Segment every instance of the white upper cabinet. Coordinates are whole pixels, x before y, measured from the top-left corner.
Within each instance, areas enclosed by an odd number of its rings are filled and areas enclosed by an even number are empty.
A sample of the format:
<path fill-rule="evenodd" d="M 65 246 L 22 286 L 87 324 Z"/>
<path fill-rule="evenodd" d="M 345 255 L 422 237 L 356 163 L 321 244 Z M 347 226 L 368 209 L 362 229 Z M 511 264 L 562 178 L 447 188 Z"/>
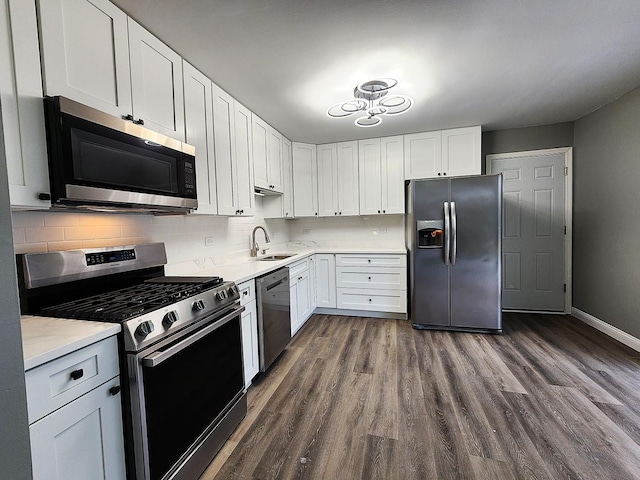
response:
<path fill-rule="evenodd" d="M 481 173 L 481 126 L 470 127 L 446 130 L 442 132 L 442 169 L 444 175 L 451 176 L 476 175 Z"/>
<path fill-rule="evenodd" d="M 292 171 L 293 183 L 293 197 L 294 213 L 295 217 L 301 217 L 318 216 L 317 170 L 316 145 L 295 142 L 292 143 L 293 155 Z"/>
<path fill-rule="evenodd" d="M 256 115 L 252 114 L 252 143 L 254 163 L 254 176 L 255 186 L 259 188 L 269 189 L 268 170 L 267 166 L 269 150 L 268 144 L 269 130 L 269 125 Z"/>
<path fill-rule="evenodd" d="M 350 141 L 348 142 L 342 142 L 337 144 L 337 161 L 336 176 L 338 200 L 338 215 L 359 215 L 359 168 L 358 145 L 358 141 Z"/>
<path fill-rule="evenodd" d="M 338 201 L 336 177 L 337 157 L 337 147 L 335 143 L 330 144 L 317 145 L 317 168 L 318 174 L 317 178 L 318 186 L 318 212 L 319 216 L 333 216 L 338 214 Z"/>
<path fill-rule="evenodd" d="M 255 208 L 254 187 L 254 170 L 252 146 L 252 137 L 251 130 L 252 126 L 251 111 L 238 102 L 234 101 L 235 159 L 237 175 L 237 185 L 236 189 L 237 193 L 238 215 L 249 216 L 254 215 Z"/>
<path fill-rule="evenodd" d="M 282 145 L 283 139 L 282 135 L 253 113 L 252 116 L 252 130 L 254 165 L 254 171 L 255 187 L 281 193 L 283 192 L 282 166 Z"/>
<path fill-rule="evenodd" d="M 283 137 L 283 153 L 282 157 L 283 161 L 283 175 L 282 216 L 285 218 L 291 218 L 294 216 L 293 209 L 293 191 L 292 168 L 292 142 Z"/>
<path fill-rule="evenodd" d="M 267 168 L 267 178 L 270 190 L 282 193 L 283 191 L 283 136 L 278 131 L 269 126 Z"/>
<path fill-rule="evenodd" d="M 380 144 L 380 138 L 359 141 L 359 173 L 360 195 L 360 214 L 365 215 L 378 214 L 382 213 L 382 180 Z"/>
<path fill-rule="evenodd" d="M 183 72 L 186 142 L 196 148 L 196 172 L 198 207 L 194 213 L 207 214 L 217 214 L 214 143 L 213 134 L 213 107 L 212 84 L 210 80 L 188 63 L 183 62 Z"/>
<path fill-rule="evenodd" d="M 235 158 L 234 99 L 224 91 L 214 84 L 213 89 L 214 139 L 215 150 L 216 184 L 218 211 L 219 215 L 239 215 L 237 193 L 237 176 Z"/>
<path fill-rule="evenodd" d="M 146 127 L 177 139 L 184 140 L 184 119 L 182 71 L 182 58 L 158 39 L 130 18 L 128 20 L 133 110 L 133 114 L 137 121 L 143 120 Z"/>
<path fill-rule="evenodd" d="M 387 214 L 404 213 L 403 147 L 403 138 L 399 136 L 364 140 L 359 141 L 359 171 L 360 215 Z"/>
<path fill-rule="evenodd" d="M 358 164 L 358 141 L 352 141 L 322 145 L 317 146 L 318 176 L 318 200 L 319 216 L 334 216 L 359 215 Z"/>
<path fill-rule="evenodd" d="M 405 212 L 403 166 L 403 136 L 395 136 L 381 138 L 382 207 L 382 213 L 391 214 L 401 214 Z"/>
<path fill-rule="evenodd" d="M 254 214 L 253 177 L 253 163 L 251 129 L 251 112 L 232 98 L 229 94 L 213 84 L 214 143 L 215 147 L 216 184 L 218 211 L 220 215 L 236 216 L 240 215 L 249 216 Z"/>
<path fill-rule="evenodd" d="M 452 176 L 475 175 L 481 173 L 481 126 L 462 128 L 413 134 L 404 136 L 404 157 L 405 179 L 430 178 L 445 176 Z"/>
<path fill-rule="evenodd" d="M 40 62 L 35 4 L 24 0 L 0 0 L 0 161 L 6 161 L 8 174 L 10 206 L 20 208 L 50 208 L 48 167 L 45 134 Z"/>
<path fill-rule="evenodd" d="M 442 135 L 440 131 L 404 135 L 404 145 L 405 157 L 404 161 L 405 175 L 405 179 L 414 179 L 435 177 L 441 172 L 442 156 Z"/>
<path fill-rule="evenodd" d="M 107 0 L 39 0 L 44 93 L 48 95 L 61 95 L 113 115 L 124 117 L 139 123 L 143 123 L 146 127 L 177 139 L 184 140 L 185 134 L 183 95 L 182 61 L 181 57 Z"/>
<path fill-rule="evenodd" d="M 44 93 L 48 95 L 62 95 L 115 116 L 132 115 L 131 83 L 127 15 L 107 0 L 39 0 L 42 57 Z"/>

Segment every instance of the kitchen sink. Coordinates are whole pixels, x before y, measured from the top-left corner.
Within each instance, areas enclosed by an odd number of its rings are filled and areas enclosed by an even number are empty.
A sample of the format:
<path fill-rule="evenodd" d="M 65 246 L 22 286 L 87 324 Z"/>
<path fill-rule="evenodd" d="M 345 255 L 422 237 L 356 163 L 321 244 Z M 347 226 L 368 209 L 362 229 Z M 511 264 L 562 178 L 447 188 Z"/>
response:
<path fill-rule="evenodd" d="M 256 260 L 263 261 L 274 261 L 283 260 L 291 257 L 295 255 L 296 254 L 274 254 L 272 255 L 268 255 L 256 258 L 258 259 Z"/>

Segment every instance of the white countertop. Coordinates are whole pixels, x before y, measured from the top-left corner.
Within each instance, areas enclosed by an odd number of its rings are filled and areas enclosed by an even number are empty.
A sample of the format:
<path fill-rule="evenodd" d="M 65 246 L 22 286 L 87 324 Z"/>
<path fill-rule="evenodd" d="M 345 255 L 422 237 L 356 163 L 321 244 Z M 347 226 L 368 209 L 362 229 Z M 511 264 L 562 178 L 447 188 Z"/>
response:
<path fill-rule="evenodd" d="M 237 263 L 212 266 L 184 275 L 199 276 L 220 276 L 226 281 L 232 281 L 236 283 L 241 283 L 265 274 L 314 254 L 339 254 L 343 253 L 354 254 L 399 254 L 406 255 L 406 249 L 402 248 L 389 248 L 379 247 L 373 248 L 351 247 L 311 247 L 306 249 L 288 250 L 268 251 L 266 255 L 288 254 L 292 256 L 283 260 L 273 261 L 262 261 L 254 258 L 241 260 Z"/>
<path fill-rule="evenodd" d="M 28 370 L 111 336 L 120 332 L 121 328 L 120 324 L 91 321 L 52 318 L 37 316 L 21 316 L 21 323 L 25 370 Z"/>

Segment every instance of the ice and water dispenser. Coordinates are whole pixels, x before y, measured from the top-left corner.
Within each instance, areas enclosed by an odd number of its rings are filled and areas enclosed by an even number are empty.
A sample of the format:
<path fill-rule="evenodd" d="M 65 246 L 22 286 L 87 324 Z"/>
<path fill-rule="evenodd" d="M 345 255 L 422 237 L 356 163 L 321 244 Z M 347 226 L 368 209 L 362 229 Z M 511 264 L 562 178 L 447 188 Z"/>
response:
<path fill-rule="evenodd" d="M 417 247 L 422 249 L 437 248 L 443 248 L 444 242 L 444 220 L 420 220 L 416 222 L 417 238 Z"/>

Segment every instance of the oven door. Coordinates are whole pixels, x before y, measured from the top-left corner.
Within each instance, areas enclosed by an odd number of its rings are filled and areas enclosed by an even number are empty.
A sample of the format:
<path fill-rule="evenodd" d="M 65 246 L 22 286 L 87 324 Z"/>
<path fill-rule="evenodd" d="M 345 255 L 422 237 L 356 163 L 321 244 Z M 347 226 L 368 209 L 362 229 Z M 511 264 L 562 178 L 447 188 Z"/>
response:
<path fill-rule="evenodd" d="M 133 415 L 134 437 L 134 450 L 137 478 L 154 480 L 172 477 L 193 454 L 226 414 L 244 394 L 243 366 L 240 317 L 244 308 L 237 305 L 229 313 L 199 322 L 197 327 L 188 330 L 178 338 L 152 346 L 140 353 L 131 356 L 135 363 L 135 378 L 130 379 Z"/>

